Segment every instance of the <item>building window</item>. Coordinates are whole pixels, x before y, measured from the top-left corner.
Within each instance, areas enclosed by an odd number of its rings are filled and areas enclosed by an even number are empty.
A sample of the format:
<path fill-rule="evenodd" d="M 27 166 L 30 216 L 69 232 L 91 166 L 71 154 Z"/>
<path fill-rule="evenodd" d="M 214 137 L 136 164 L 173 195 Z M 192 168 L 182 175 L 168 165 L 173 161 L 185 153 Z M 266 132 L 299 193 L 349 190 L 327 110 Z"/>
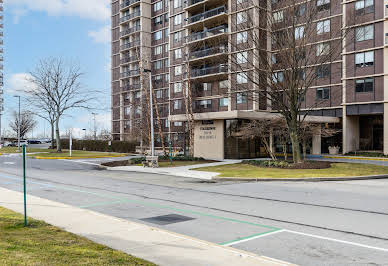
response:
<path fill-rule="evenodd" d="M 248 40 L 248 32 L 246 31 L 241 32 L 237 33 L 237 44 L 246 43 Z"/>
<path fill-rule="evenodd" d="M 169 120 L 167 119 L 165 119 L 165 128 L 169 128 Z"/>
<path fill-rule="evenodd" d="M 319 100 L 326 100 L 330 98 L 330 88 L 317 88 L 316 91 L 316 99 Z"/>
<path fill-rule="evenodd" d="M 273 74 L 273 78 L 272 78 L 274 83 L 276 83 L 283 82 L 284 78 L 284 76 L 283 72 L 277 72 Z"/>
<path fill-rule="evenodd" d="M 154 69 L 157 70 L 161 69 L 163 66 L 163 60 L 159 60 L 155 62 L 154 63 Z"/>
<path fill-rule="evenodd" d="M 135 94 L 135 98 L 138 99 L 141 97 L 141 92 L 140 91 L 136 91 Z"/>
<path fill-rule="evenodd" d="M 228 80 L 221 80 L 223 81 L 219 81 L 219 89 L 224 89 L 228 88 Z"/>
<path fill-rule="evenodd" d="M 174 110 L 180 110 L 182 105 L 182 104 L 181 100 L 175 100 L 174 103 Z"/>
<path fill-rule="evenodd" d="M 368 51 L 370 52 L 357 53 L 355 56 L 355 63 L 357 67 L 362 67 L 373 66 L 374 64 L 374 51 Z"/>
<path fill-rule="evenodd" d="M 174 0 L 173 5 L 174 8 L 180 8 L 182 5 L 182 0 Z"/>
<path fill-rule="evenodd" d="M 237 79 L 236 77 L 237 84 L 244 84 L 248 83 L 248 74 L 245 72 L 239 72 L 241 73 L 237 73 Z"/>
<path fill-rule="evenodd" d="M 304 34 L 305 28 L 304 26 L 298 26 L 300 27 L 296 27 L 295 30 L 295 37 L 296 41 L 297 39 L 301 39 L 304 38 Z"/>
<path fill-rule="evenodd" d="M 175 59 L 179 59 L 182 58 L 182 49 L 180 48 L 175 50 L 174 51 L 174 55 Z"/>
<path fill-rule="evenodd" d="M 356 93 L 367 92 L 373 92 L 374 86 L 374 79 L 372 78 L 367 78 L 363 79 L 357 79 L 355 82 L 355 87 Z"/>
<path fill-rule="evenodd" d="M 131 111 L 130 107 L 126 107 L 125 109 L 124 107 L 124 112 L 126 116 L 129 116 L 130 115 L 130 111 Z"/>
<path fill-rule="evenodd" d="M 319 11 L 330 10 L 330 0 L 317 0 L 316 4 L 317 6 L 317 10 Z"/>
<path fill-rule="evenodd" d="M 174 17 L 174 23 L 175 27 L 176 25 L 180 25 L 182 22 L 182 15 L 180 14 L 175 16 Z"/>
<path fill-rule="evenodd" d="M 227 98 L 223 98 L 219 99 L 219 106 L 222 107 L 227 107 L 229 104 L 229 99 Z"/>
<path fill-rule="evenodd" d="M 330 19 L 326 20 L 318 22 L 317 23 L 317 34 L 322 34 L 331 32 L 330 31 Z"/>
<path fill-rule="evenodd" d="M 296 16 L 301 17 L 305 15 L 306 11 L 306 4 L 299 4 L 301 5 L 297 6 L 296 11 Z"/>
<path fill-rule="evenodd" d="M 177 127 L 182 127 L 183 126 L 183 122 L 174 122 L 174 126 Z"/>
<path fill-rule="evenodd" d="M 162 24 L 164 19 L 164 15 L 160 15 L 162 16 L 155 17 L 153 20 L 153 24 L 155 25 L 160 24 Z"/>
<path fill-rule="evenodd" d="M 175 76 L 181 75 L 182 73 L 182 66 L 175 66 L 174 71 Z"/>
<path fill-rule="evenodd" d="M 153 11 L 156 12 L 162 9 L 163 5 L 163 3 L 164 2 L 160 1 L 153 4 Z"/>
<path fill-rule="evenodd" d="M 247 103 L 247 93 L 237 93 L 236 96 L 236 103 L 238 104 L 242 104 Z"/>
<path fill-rule="evenodd" d="M 246 11 L 243 11 L 236 14 L 236 23 L 239 24 L 244 23 L 248 21 L 248 15 Z"/>
<path fill-rule="evenodd" d="M 247 63 L 248 59 L 248 53 L 246 50 L 245 52 L 241 52 L 237 53 L 237 64 L 242 64 Z"/>
<path fill-rule="evenodd" d="M 198 102 L 198 107 L 201 108 L 206 109 L 211 108 L 212 104 L 212 101 L 210 100 L 201 100 L 199 101 Z"/>
<path fill-rule="evenodd" d="M 372 24 L 373 25 L 364 26 L 356 28 L 355 32 L 356 36 L 355 35 L 357 43 L 358 42 L 368 40 L 372 40 L 374 37 L 374 25 Z"/>
<path fill-rule="evenodd" d="M 174 83 L 174 93 L 178 93 L 182 92 L 182 83 L 178 82 L 179 83 Z"/>
<path fill-rule="evenodd" d="M 162 31 L 156 31 L 158 32 L 154 32 L 153 35 L 153 40 L 156 40 L 154 41 L 162 39 Z"/>
<path fill-rule="evenodd" d="M 273 14 L 273 19 L 275 23 L 278 23 L 283 21 L 283 12 L 282 10 L 274 13 Z"/>
<path fill-rule="evenodd" d="M 181 42 L 182 38 L 182 32 L 177 32 L 173 34 L 173 37 L 174 43 Z"/>
<path fill-rule="evenodd" d="M 163 98 L 163 90 L 156 90 L 156 98 L 158 99 Z"/>
<path fill-rule="evenodd" d="M 138 115 L 142 114 L 141 113 L 141 107 L 139 106 L 137 106 L 135 110 L 135 113 Z"/>
<path fill-rule="evenodd" d="M 316 54 L 317 56 L 328 55 L 330 52 L 330 43 L 326 43 L 328 42 L 325 43 L 321 43 L 317 44 L 316 49 Z"/>
<path fill-rule="evenodd" d="M 162 44 L 161 46 L 158 46 L 154 47 L 154 55 L 158 55 L 162 54 L 163 48 Z"/>
<path fill-rule="evenodd" d="M 330 69 L 330 65 L 320 65 L 322 66 L 317 66 L 316 69 L 316 77 L 319 78 L 325 78 L 329 77 L 331 72 Z"/>
<path fill-rule="evenodd" d="M 374 11 L 374 0 L 360 0 L 355 2 L 355 14 L 358 15 L 362 15 L 375 12 Z"/>

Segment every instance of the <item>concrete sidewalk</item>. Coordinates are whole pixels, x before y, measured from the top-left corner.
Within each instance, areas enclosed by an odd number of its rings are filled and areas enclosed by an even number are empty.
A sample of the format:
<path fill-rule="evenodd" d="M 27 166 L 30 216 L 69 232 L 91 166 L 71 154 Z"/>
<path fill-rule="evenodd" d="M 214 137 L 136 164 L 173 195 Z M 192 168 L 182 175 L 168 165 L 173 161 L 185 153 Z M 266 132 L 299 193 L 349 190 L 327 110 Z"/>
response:
<path fill-rule="evenodd" d="M 231 265 L 235 266 L 242 265 L 292 265 L 288 263 L 223 246 L 145 225 L 124 220 L 83 209 L 78 208 L 33 196 L 27 196 L 28 208 L 27 213 L 29 217 L 41 220 L 70 232 L 83 236 L 93 241 L 127 253 L 153 262 L 159 265 L 183 265 L 188 266 L 193 265 Z M 23 214 L 23 195 L 22 193 L 0 188 L 0 205 L 4 207 Z"/>
<path fill-rule="evenodd" d="M 107 167 L 108 170 L 117 171 L 140 172 L 146 173 L 150 173 L 174 176 L 183 177 L 195 178 L 207 180 L 210 180 L 220 174 L 214 172 L 196 171 L 191 169 L 206 167 L 223 165 L 239 163 L 243 160 L 224 160 L 224 161 L 212 163 L 207 163 L 195 165 L 175 167 L 154 168 L 150 168 L 139 166 L 131 166 L 111 167 Z"/>

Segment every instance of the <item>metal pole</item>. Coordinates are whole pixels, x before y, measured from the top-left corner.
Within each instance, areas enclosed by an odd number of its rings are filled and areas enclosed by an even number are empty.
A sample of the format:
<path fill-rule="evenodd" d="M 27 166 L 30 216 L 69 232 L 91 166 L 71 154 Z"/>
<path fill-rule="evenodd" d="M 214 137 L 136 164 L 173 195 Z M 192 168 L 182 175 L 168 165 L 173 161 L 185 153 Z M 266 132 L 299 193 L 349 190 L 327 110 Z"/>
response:
<path fill-rule="evenodd" d="M 20 127 L 21 122 L 21 118 L 20 103 L 20 96 L 17 96 L 19 101 L 19 108 L 18 113 L 19 111 L 18 116 L 18 151 L 20 151 L 20 137 L 21 131 L 20 133 L 21 129 L 20 131 L 21 125 Z"/>
<path fill-rule="evenodd" d="M 69 154 L 71 158 L 72 156 L 72 128 L 70 131 L 69 147 Z"/>
<path fill-rule="evenodd" d="M 154 141 L 154 127 L 153 110 L 153 99 L 152 86 L 152 82 L 151 71 L 150 74 L 149 78 L 150 96 L 150 115 L 151 139 L 151 155 L 154 156 L 155 156 Z"/>
<path fill-rule="evenodd" d="M 97 138 L 97 134 L 96 121 L 96 113 L 92 113 L 94 122 L 94 127 L 93 125 L 94 129 L 93 127 L 94 135 L 94 140 L 98 139 Z"/>
<path fill-rule="evenodd" d="M 27 226 L 27 214 L 26 191 L 26 147 L 27 146 L 23 145 L 23 177 L 24 195 L 24 226 Z"/>

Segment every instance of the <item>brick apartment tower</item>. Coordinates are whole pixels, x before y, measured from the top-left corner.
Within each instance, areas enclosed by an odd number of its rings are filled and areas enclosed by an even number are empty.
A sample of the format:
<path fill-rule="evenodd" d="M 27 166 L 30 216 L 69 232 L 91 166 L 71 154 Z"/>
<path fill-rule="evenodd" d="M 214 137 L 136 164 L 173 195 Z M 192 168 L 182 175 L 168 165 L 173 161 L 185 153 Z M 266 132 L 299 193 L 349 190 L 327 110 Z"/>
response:
<path fill-rule="evenodd" d="M 147 68 L 152 69 L 152 80 L 165 137 L 182 144 L 187 119 L 186 98 L 190 87 L 195 121 L 195 155 L 216 159 L 257 157 L 261 150 L 257 140 L 242 141 L 232 136 L 243 121 L 271 116 L 274 112 L 265 98 L 253 102 L 243 91 L 237 91 L 241 78 L 231 62 L 233 55 L 243 51 L 249 53 L 256 48 L 250 40 L 252 29 L 258 29 L 260 35 L 266 36 L 266 31 L 250 21 L 244 22 L 246 12 L 259 24 L 260 10 L 268 9 L 275 13 L 282 10 L 282 0 L 163 0 L 159 1 L 141 0 L 112 0 L 112 132 L 114 139 L 121 140 L 132 138 L 136 122 L 141 116 L 141 110 L 137 105 L 143 95 L 143 86 L 147 86 L 149 80 L 141 81 L 140 69 Z M 310 114 L 313 119 L 323 125 L 330 123 L 342 127 L 342 134 L 338 141 L 343 153 L 358 150 L 378 150 L 388 154 L 388 117 L 384 117 L 388 110 L 388 0 L 313 0 L 320 9 L 317 22 L 325 23 L 325 32 L 319 34 L 319 42 L 331 41 L 330 26 L 338 23 L 347 24 L 348 17 L 354 17 L 353 25 L 344 25 L 362 34 L 337 58 L 333 59 L 321 76 L 306 94 L 305 105 L 310 106 L 318 100 L 323 103 Z M 329 143 L 318 134 L 313 137 L 311 153 L 318 154 L 328 152 Z M 271 35 L 262 45 L 271 53 Z M 240 24 L 237 28 L 236 21 Z"/>

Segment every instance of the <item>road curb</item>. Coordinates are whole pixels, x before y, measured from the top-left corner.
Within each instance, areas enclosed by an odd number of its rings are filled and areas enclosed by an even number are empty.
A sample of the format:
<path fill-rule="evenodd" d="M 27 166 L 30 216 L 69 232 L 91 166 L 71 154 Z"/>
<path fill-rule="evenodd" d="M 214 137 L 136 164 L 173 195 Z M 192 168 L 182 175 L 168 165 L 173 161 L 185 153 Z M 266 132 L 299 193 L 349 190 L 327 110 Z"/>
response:
<path fill-rule="evenodd" d="M 234 177 L 227 178 L 229 177 L 223 178 L 213 178 L 214 181 L 241 181 L 262 182 L 276 182 L 280 181 L 287 182 L 312 182 L 333 181 L 348 181 L 363 180 L 384 179 L 388 179 L 388 175 L 375 175 L 374 176 L 370 176 L 348 177 L 329 177 L 307 178 L 255 178 L 237 178 L 239 177 L 233 178 Z"/>

